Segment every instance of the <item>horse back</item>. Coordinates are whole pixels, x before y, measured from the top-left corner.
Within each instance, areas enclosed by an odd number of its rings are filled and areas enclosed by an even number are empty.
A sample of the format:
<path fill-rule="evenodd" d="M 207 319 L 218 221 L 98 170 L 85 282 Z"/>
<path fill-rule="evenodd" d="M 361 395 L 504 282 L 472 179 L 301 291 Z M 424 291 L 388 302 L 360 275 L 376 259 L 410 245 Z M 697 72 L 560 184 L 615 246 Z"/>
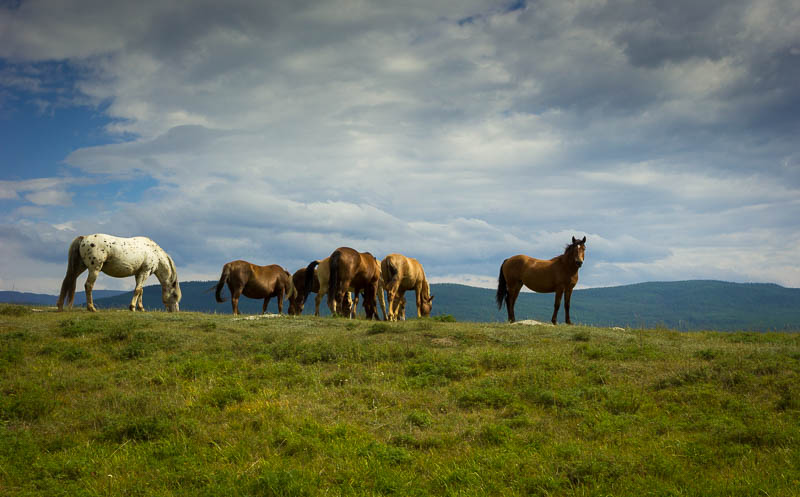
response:
<path fill-rule="evenodd" d="M 380 269 L 384 272 L 384 262 L 388 270 L 390 266 L 396 274 L 392 277 L 399 279 L 401 290 L 408 290 L 414 288 L 418 283 L 422 283 L 425 279 L 424 270 L 418 260 L 397 253 L 386 256 L 383 260 Z"/>
<path fill-rule="evenodd" d="M 537 259 L 523 254 L 519 254 L 508 258 L 503 264 L 502 268 L 503 274 L 509 286 L 511 287 L 523 284 L 530 289 L 536 292 L 543 293 L 555 292 L 561 286 L 563 286 L 562 277 L 559 266 L 556 262 L 556 259 L 548 260 Z"/>

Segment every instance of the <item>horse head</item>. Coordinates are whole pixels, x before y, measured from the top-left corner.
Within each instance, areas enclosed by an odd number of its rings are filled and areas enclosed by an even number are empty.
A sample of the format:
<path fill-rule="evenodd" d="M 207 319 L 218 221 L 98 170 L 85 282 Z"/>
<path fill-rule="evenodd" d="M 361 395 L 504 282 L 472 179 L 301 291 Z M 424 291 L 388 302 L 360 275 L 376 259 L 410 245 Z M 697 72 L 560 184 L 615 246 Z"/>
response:
<path fill-rule="evenodd" d="M 429 297 L 423 296 L 421 299 L 420 312 L 422 317 L 429 317 L 431 313 L 432 309 L 432 302 L 434 298 L 434 295 L 430 295 Z"/>
<path fill-rule="evenodd" d="M 573 235 L 572 239 L 572 243 L 568 247 L 567 251 L 571 253 L 572 260 L 579 269 L 583 264 L 585 256 L 585 249 L 586 235 L 580 240 L 576 239 Z"/>
<path fill-rule="evenodd" d="M 179 302 L 182 296 L 178 280 L 176 278 L 173 282 L 162 286 L 162 301 L 165 307 L 168 312 L 179 312 Z"/>

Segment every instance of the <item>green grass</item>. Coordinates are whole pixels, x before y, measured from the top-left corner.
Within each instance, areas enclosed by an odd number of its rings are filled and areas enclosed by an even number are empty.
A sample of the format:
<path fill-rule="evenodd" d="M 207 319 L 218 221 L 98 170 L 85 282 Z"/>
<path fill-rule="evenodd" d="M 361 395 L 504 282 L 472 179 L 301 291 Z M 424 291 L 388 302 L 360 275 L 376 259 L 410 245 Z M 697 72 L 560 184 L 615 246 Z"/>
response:
<path fill-rule="evenodd" d="M 442 495 L 534 495 L 793 496 L 800 487 L 800 335 L 785 333 L 680 333 L 664 329 L 623 331 L 579 326 L 533 327 L 426 319 L 389 323 L 306 317 L 239 321 L 228 315 L 115 311 L 34 312 L 24 306 L 0 306 L 0 494 L 6 496 L 161 495 L 165 496 Z"/>

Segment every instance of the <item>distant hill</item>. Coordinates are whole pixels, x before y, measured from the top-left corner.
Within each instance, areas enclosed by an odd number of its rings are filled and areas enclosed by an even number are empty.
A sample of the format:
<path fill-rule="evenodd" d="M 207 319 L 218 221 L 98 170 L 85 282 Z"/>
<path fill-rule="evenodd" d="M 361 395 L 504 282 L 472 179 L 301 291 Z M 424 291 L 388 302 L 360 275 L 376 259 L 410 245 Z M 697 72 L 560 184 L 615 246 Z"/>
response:
<path fill-rule="evenodd" d="M 576 290 L 572 296 L 571 315 L 573 322 L 587 325 L 644 328 L 665 327 L 678 330 L 757 330 L 761 331 L 800 330 L 800 289 L 787 288 L 772 284 L 742 284 L 717 281 L 696 280 L 675 282 L 653 282 L 613 287 Z M 459 321 L 491 322 L 506 321 L 506 309 L 498 310 L 494 298 L 494 290 L 454 284 L 433 284 L 430 289 L 435 297 L 433 315 L 452 315 Z M 213 292 L 214 281 L 181 282 L 183 296 L 180 306 L 182 310 L 229 314 L 231 309 L 227 287 L 223 294 L 228 300 L 223 303 L 216 303 Z M 554 294 L 521 293 L 516 307 L 517 320 L 533 319 L 548 322 L 552 313 Z M 0 292 L 0 301 L 46 305 L 54 305 L 57 297 L 37 294 L 21 294 L 17 292 Z M 132 297 L 132 291 L 102 298 L 100 291 L 95 291 L 95 303 L 98 308 L 127 308 Z M 159 285 L 151 285 L 144 288 L 144 304 L 147 309 L 163 309 Z M 261 313 L 262 300 L 241 298 L 240 311 L 246 314 Z M 416 315 L 413 292 L 407 294 L 409 304 L 408 317 Z M 314 294 L 311 293 L 303 314 L 313 314 Z M 272 299 L 267 312 L 277 313 L 277 300 Z M 327 316 L 327 305 L 324 299 L 320 311 Z M 563 323 L 563 301 L 557 318 Z M 84 303 L 81 293 L 75 300 Z M 284 302 L 284 313 L 288 308 L 288 302 Z"/>
<path fill-rule="evenodd" d="M 10 291 L 0 291 L 0 302 L 9 303 L 55 306 L 58 298 L 56 295 Z M 119 295 L 127 292 L 116 290 L 93 290 L 93 300 Z M 76 292 L 74 301 L 74 305 L 85 304 L 85 292 Z"/>

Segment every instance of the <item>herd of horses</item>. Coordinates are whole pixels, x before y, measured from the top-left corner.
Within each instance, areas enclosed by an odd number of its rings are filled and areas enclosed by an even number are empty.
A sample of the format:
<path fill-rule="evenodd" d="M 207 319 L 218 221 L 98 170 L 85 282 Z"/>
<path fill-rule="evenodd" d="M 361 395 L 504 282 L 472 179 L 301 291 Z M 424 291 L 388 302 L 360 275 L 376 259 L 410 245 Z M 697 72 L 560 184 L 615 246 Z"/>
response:
<path fill-rule="evenodd" d="M 355 317 L 360 299 L 367 319 L 380 319 L 378 303 L 385 321 L 405 320 L 406 292 L 415 291 L 417 318 L 430 316 L 434 299 L 422 265 L 416 259 L 399 254 L 389 254 L 380 261 L 369 252 L 361 252 L 349 247 L 339 247 L 324 259 L 312 261 L 292 274 L 279 265 L 259 266 L 241 259 L 224 264 L 218 284 L 214 285 L 216 302 L 224 302 L 222 291 L 226 284 L 230 292 L 233 314 L 239 314 L 238 302 L 241 296 L 264 300 L 262 312 L 266 312 L 270 298 L 277 297 L 279 313 L 283 314 L 283 300 L 289 300 L 288 315 L 300 315 L 310 293 L 316 293 L 314 315 L 318 317 L 321 299 L 325 296 L 332 315 Z M 113 277 L 135 276 L 136 285 L 129 309 L 143 311 L 142 298 L 143 284 L 151 274 L 155 274 L 162 286 L 162 301 L 168 311 L 178 311 L 181 293 L 174 261 L 162 248 L 147 237 L 122 238 L 104 234 L 77 236 L 69 246 L 67 268 L 57 303 L 59 311 L 73 306 L 77 278 L 84 271 L 89 271 L 85 285 L 87 310 L 96 311 L 92 298 L 92 288 L 101 271 Z M 505 303 L 510 323 L 515 321 L 514 307 L 522 285 L 538 293 L 555 293 L 554 309 L 551 321 L 555 324 L 563 295 L 566 323 L 571 324 L 569 311 L 572 292 L 578 281 L 578 271 L 584 263 L 586 236 L 567 244 L 562 254 L 547 260 L 536 259 L 525 255 L 516 255 L 504 260 L 500 268 L 496 298 L 499 310 Z"/>

